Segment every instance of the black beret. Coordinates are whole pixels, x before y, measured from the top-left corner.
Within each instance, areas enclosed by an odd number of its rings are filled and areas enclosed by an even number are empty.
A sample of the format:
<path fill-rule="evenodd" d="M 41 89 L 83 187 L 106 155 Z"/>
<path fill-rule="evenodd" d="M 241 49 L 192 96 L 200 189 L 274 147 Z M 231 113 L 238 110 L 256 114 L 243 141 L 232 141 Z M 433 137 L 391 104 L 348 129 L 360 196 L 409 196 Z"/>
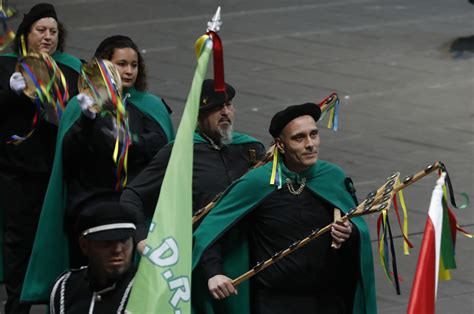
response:
<path fill-rule="evenodd" d="M 136 215 L 133 211 L 117 202 L 109 201 L 102 201 L 88 207 L 79 213 L 77 223 L 77 231 L 81 238 L 84 237 L 89 240 L 99 240 L 104 241 L 119 240 L 134 236 L 138 219 Z"/>
<path fill-rule="evenodd" d="M 28 13 L 24 15 L 23 19 L 17 30 L 17 36 L 27 33 L 32 24 L 41 19 L 49 17 L 54 18 L 57 22 L 57 15 L 54 6 L 48 3 L 41 3 L 32 7 Z"/>
<path fill-rule="evenodd" d="M 216 92 L 214 88 L 214 79 L 207 79 L 203 82 L 200 101 L 200 106 L 199 111 L 205 111 L 216 108 L 233 99 L 235 95 L 235 89 L 229 84 L 225 83 L 226 91 L 224 92 Z"/>
<path fill-rule="evenodd" d="M 100 44 L 99 44 L 95 52 L 95 57 L 100 57 L 100 54 L 107 49 L 112 46 L 112 47 L 117 48 L 124 45 L 127 46 L 136 47 L 136 46 L 132 40 L 132 39 L 126 36 L 122 35 L 116 35 L 105 38 Z M 116 44 L 120 43 L 120 45 Z"/>
<path fill-rule="evenodd" d="M 274 138 L 278 137 L 286 125 L 294 119 L 301 116 L 308 115 L 312 116 L 316 122 L 319 120 L 321 113 L 320 107 L 316 104 L 312 103 L 305 103 L 303 104 L 290 106 L 279 112 L 274 115 L 270 123 L 269 132 Z"/>

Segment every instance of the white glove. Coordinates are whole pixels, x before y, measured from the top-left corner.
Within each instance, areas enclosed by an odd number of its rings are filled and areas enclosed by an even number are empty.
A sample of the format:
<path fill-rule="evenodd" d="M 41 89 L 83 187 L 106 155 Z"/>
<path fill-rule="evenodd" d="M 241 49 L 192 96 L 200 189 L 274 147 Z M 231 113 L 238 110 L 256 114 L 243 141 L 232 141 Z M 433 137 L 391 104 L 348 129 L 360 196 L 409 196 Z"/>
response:
<path fill-rule="evenodd" d="M 18 95 L 20 95 L 26 87 L 26 82 L 21 73 L 19 72 L 14 72 L 10 78 L 10 88 Z"/>
<path fill-rule="evenodd" d="M 92 98 L 86 94 L 82 93 L 77 94 L 77 99 L 80 107 L 83 114 L 90 119 L 95 119 L 96 115 L 96 113 L 90 110 L 94 104 L 94 102 Z"/>

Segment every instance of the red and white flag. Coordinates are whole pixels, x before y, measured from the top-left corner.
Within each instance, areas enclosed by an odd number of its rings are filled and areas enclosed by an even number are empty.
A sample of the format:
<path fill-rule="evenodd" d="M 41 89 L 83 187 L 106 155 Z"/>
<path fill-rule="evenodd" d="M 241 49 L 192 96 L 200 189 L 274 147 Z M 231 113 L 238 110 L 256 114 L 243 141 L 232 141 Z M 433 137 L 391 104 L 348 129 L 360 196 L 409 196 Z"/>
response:
<path fill-rule="evenodd" d="M 408 307 L 407 314 L 435 314 L 435 302 L 437 293 L 438 275 L 440 264 L 441 240 L 443 221 L 443 208 L 442 204 L 443 188 L 446 174 L 442 173 L 438 180 L 432 194 L 428 216 L 426 223 L 415 275 L 413 283 Z"/>

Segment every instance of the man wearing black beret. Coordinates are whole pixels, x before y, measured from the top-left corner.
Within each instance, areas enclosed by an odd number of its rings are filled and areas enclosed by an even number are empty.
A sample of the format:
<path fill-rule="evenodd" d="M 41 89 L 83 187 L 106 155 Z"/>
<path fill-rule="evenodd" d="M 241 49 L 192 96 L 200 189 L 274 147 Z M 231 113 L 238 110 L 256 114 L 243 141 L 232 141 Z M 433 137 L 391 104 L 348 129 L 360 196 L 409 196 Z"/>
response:
<path fill-rule="evenodd" d="M 134 242 L 136 227 L 138 223 L 138 218 L 134 212 L 116 202 L 101 202 L 86 209 L 79 214 L 77 222 L 77 231 L 80 236 L 79 243 L 81 250 L 88 258 L 88 266 L 66 272 L 57 279 L 51 292 L 50 303 L 50 313 L 123 313 L 127 303 L 136 269 L 133 265 Z"/>
<path fill-rule="evenodd" d="M 334 208 L 347 212 L 356 205 L 345 185 L 345 173 L 337 166 L 319 159 L 320 141 L 317 122 L 321 114 L 320 107 L 312 102 L 288 107 L 274 115 L 268 130 L 275 140 L 274 158 L 266 164 L 251 171 L 230 187 L 194 233 L 193 264 L 193 308 L 196 313 L 254 313 L 258 314 L 309 313 L 376 313 L 373 265 L 369 233 L 365 223 L 360 217 L 344 223 L 333 223 Z M 254 266 L 309 235 L 312 231 L 332 224 L 331 231 L 290 254 L 238 286 L 238 294 L 230 279 L 239 276 Z"/>
<path fill-rule="evenodd" d="M 236 92 L 230 84 L 226 84 L 226 92 L 216 92 L 214 86 L 214 80 L 208 79 L 203 82 L 201 95 L 197 129 L 194 135 L 193 182 L 193 213 L 208 204 L 218 193 L 222 192 L 234 181 L 248 171 L 265 153 L 263 144 L 250 136 L 233 131 L 234 117 L 235 111 L 232 102 Z M 139 210 L 144 210 L 146 217 L 152 217 L 156 206 L 161 186 L 170 157 L 173 145 L 171 144 L 162 148 L 143 171 L 131 182 L 127 186 L 122 193 L 121 202 L 126 205 Z"/>

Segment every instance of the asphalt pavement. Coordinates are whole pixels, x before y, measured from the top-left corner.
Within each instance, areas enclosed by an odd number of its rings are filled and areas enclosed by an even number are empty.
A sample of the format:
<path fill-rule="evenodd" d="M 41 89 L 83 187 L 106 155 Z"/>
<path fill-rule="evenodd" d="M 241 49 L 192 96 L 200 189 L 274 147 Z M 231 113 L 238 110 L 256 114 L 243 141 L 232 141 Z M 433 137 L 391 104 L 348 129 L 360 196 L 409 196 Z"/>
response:
<path fill-rule="evenodd" d="M 385 178 L 394 171 L 401 171 L 402 177 L 415 173 L 434 161 L 441 160 L 446 164 L 456 192 L 466 192 L 474 203 L 474 135 L 474 6 L 467 1 L 441 0 L 332 0 L 253 0 L 197 0 L 193 1 L 167 0 L 61 0 L 52 1 L 68 30 L 67 52 L 88 60 L 100 41 L 108 35 L 123 34 L 132 37 L 141 49 L 147 65 L 150 91 L 163 97 L 174 110 L 173 121 L 178 125 L 195 68 L 194 41 L 206 31 L 206 24 L 218 6 L 222 6 L 222 29 L 220 34 L 224 45 L 225 79 L 236 88 L 237 93 L 234 104 L 237 111 L 236 130 L 250 134 L 269 144 L 268 124 L 273 114 L 288 105 L 311 101 L 317 102 L 334 91 L 338 93 L 342 102 L 338 132 L 321 128 L 321 158 L 338 164 L 353 178 L 360 198 L 383 183 Z M 367 217 L 372 234 L 376 275 L 378 308 L 381 314 L 402 313 L 406 310 L 431 194 L 437 177 L 432 175 L 404 191 L 408 208 L 410 238 L 415 246 L 409 256 L 403 256 L 401 238 L 396 239 L 402 293 L 399 297 L 381 269 L 376 246 L 376 216 Z M 474 313 L 474 287 L 473 240 L 459 235 L 456 250 L 457 267 L 451 281 L 438 283 L 437 313 Z M 474 232 L 473 206 L 467 209 L 455 210 L 459 222 L 467 231 Z M 37 1 L 9 1 L 22 15 Z M 392 227 L 398 236 L 395 219 L 392 215 Z M 10 22 L 16 27 L 19 22 L 18 15 Z M 41 313 L 45 308 L 35 307 L 34 312 Z M 207 75 L 212 76 L 212 66 Z"/>

